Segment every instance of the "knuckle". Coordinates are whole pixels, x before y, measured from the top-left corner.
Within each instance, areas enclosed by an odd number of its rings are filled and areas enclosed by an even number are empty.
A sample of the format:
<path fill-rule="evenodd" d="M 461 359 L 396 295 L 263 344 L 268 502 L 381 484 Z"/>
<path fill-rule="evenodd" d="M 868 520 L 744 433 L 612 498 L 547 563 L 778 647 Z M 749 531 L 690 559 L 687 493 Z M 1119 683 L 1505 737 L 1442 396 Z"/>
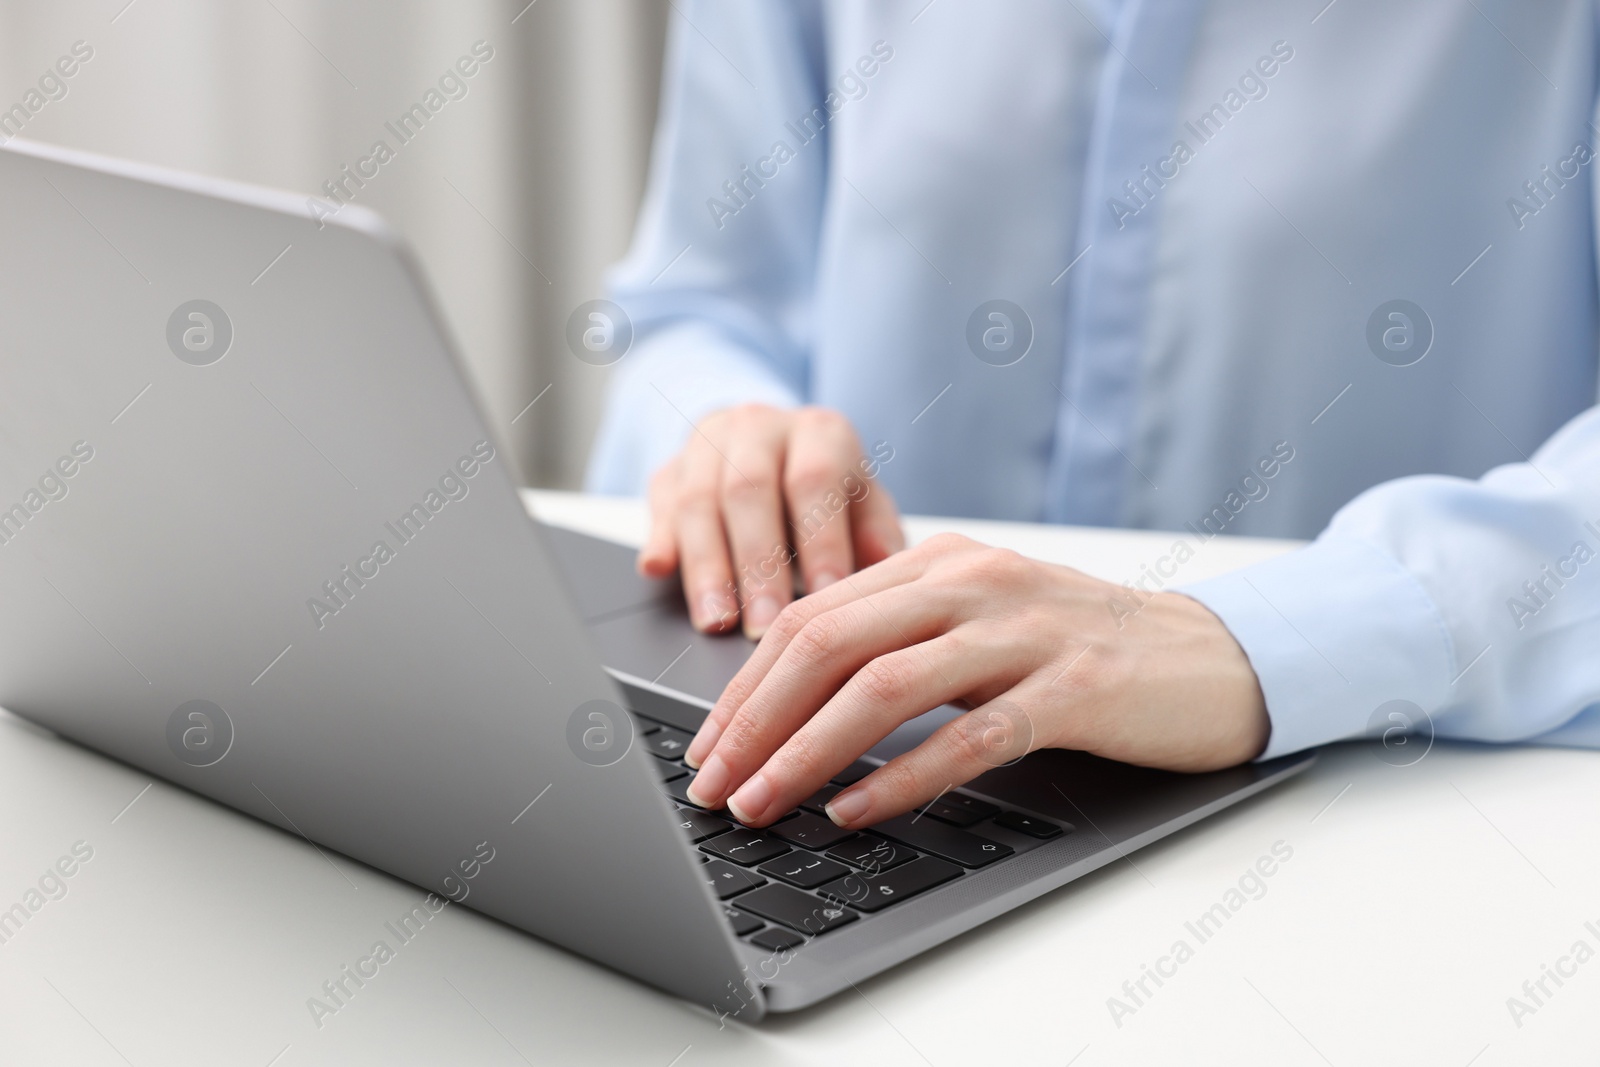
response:
<path fill-rule="evenodd" d="M 987 628 L 956 622 L 943 632 L 936 641 L 924 646 L 930 658 L 930 664 L 934 662 L 959 664 L 992 642 L 993 638 Z"/>
<path fill-rule="evenodd" d="M 771 495 L 777 486 L 774 474 L 766 465 L 745 463 L 736 466 L 730 463 L 723 467 L 720 478 L 720 492 L 724 499 L 743 502 L 761 499 Z"/>
<path fill-rule="evenodd" d="M 922 778 L 917 768 L 918 760 L 902 756 L 894 759 L 873 772 L 879 794 L 891 797 L 913 796 L 919 794 Z"/>
<path fill-rule="evenodd" d="M 717 488 L 713 483 L 698 480 L 689 484 L 680 486 L 678 494 L 678 506 L 682 511 L 699 512 L 717 511 L 720 504 L 720 497 Z"/>
<path fill-rule="evenodd" d="M 973 771 L 1002 765 L 1019 758 L 1034 747 L 1036 732 L 1031 714 L 1021 707 L 1003 699 L 983 705 L 952 721 L 944 738 L 944 755 L 953 770 Z"/>
<path fill-rule="evenodd" d="M 758 426 L 777 413 L 775 409 L 767 405 L 758 403 L 743 403 L 724 410 L 728 423 L 742 431 Z"/>
<path fill-rule="evenodd" d="M 768 634 L 786 645 L 792 644 L 809 620 L 811 607 L 802 601 L 792 601 L 783 607 L 768 629 Z"/>
<path fill-rule="evenodd" d="M 741 708 L 727 725 L 718 741 L 717 749 L 723 758 L 736 765 L 741 765 L 752 753 L 758 751 L 764 731 L 758 716 L 753 715 L 745 708 Z"/>
<path fill-rule="evenodd" d="M 917 687 L 917 678 L 903 658 L 895 656 L 886 656 L 872 660 L 858 671 L 855 680 L 856 686 L 862 694 L 876 705 L 882 707 L 896 706 L 916 693 Z"/>
<path fill-rule="evenodd" d="M 832 487 L 838 479 L 831 467 L 825 462 L 813 459 L 808 459 L 790 463 L 786 468 L 784 478 L 785 488 L 790 496 L 808 496 Z"/>
<path fill-rule="evenodd" d="M 969 767 L 978 762 L 977 753 L 982 749 L 984 732 L 986 726 L 969 712 L 954 719 L 947 729 L 939 731 L 934 738 L 938 749 L 937 756 L 941 764 L 952 769 Z"/>
<path fill-rule="evenodd" d="M 787 779 L 798 780 L 825 774 L 829 769 L 823 762 L 829 758 L 829 746 L 810 735 L 811 731 L 802 729 L 790 738 L 775 757 L 780 765 L 780 774 Z"/>
<path fill-rule="evenodd" d="M 837 657 L 848 644 L 842 623 L 834 613 L 827 613 L 813 618 L 802 626 L 794 638 L 791 646 L 803 660 L 818 662 L 828 662 Z"/>
<path fill-rule="evenodd" d="M 988 548 L 973 554 L 967 564 L 970 576 L 981 581 L 996 584 L 1011 584 L 1025 579 L 1032 566 L 1026 558 L 1011 549 Z"/>
<path fill-rule="evenodd" d="M 941 532 L 925 540 L 918 545 L 916 550 L 925 555 L 941 556 L 963 551 L 977 544 L 966 536 L 950 532 Z"/>

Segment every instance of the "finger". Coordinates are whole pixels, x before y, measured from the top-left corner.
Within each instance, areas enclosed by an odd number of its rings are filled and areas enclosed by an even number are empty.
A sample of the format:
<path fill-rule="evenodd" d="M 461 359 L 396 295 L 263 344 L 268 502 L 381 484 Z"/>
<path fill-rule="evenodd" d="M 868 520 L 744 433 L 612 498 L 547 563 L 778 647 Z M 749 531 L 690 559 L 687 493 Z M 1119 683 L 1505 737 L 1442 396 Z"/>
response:
<path fill-rule="evenodd" d="M 1016 689 L 945 724 L 914 750 L 897 757 L 830 801 L 826 808 L 831 821 L 843 828 L 858 829 L 909 811 L 993 768 L 1012 762 L 1031 749 L 1034 736 L 1033 723 L 1021 700 L 1016 699 Z"/>
<path fill-rule="evenodd" d="M 852 548 L 851 519 L 847 487 L 866 484 L 853 475 L 861 450 L 855 434 L 841 417 L 818 414 L 797 416 L 784 472 L 785 495 L 805 588 L 808 593 L 825 588 L 858 569 Z"/>
<path fill-rule="evenodd" d="M 814 617 L 882 590 L 914 580 L 926 568 L 926 560 L 920 556 L 908 554 L 894 557 L 885 563 L 850 577 L 822 591 L 793 602 L 784 610 L 713 706 L 684 756 L 690 768 L 700 768 L 736 711 L 776 661 L 795 634 Z"/>
<path fill-rule="evenodd" d="M 677 502 L 676 531 L 684 591 L 694 625 L 704 632 L 720 632 L 737 622 L 738 612 L 720 502 L 721 471 L 724 464 L 721 454 L 698 431 L 682 454 Z"/>
<path fill-rule="evenodd" d="M 771 423 L 762 430 L 742 436 L 728 447 L 727 463 L 723 467 L 721 494 L 726 535 L 739 588 L 745 634 L 758 639 L 793 598 L 793 584 L 789 563 L 789 546 L 779 479 L 785 456 L 785 434 L 782 424 Z"/>
<path fill-rule="evenodd" d="M 678 568 L 675 513 L 676 507 L 676 486 L 678 475 L 678 461 L 676 457 L 659 469 L 651 479 L 648 496 L 651 516 L 649 535 L 637 558 L 637 568 L 642 575 L 653 578 L 664 578 Z"/>
<path fill-rule="evenodd" d="M 714 809 L 739 787 L 861 668 L 874 658 L 932 636 L 943 627 L 938 605 L 914 586 L 902 586 L 876 597 L 885 603 L 862 600 L 816 618 L 803 628 L 765 679 L 726 724 L 689 789 L 694 802 Z M 765 804 L 752 800 L 744 812 L 755 814 L 765 810 Z M 841 759 L 834 772 L 851 761 L 852 754 Z"/>
<path fill-rule="evenodd" d="M 886 654 L 867 663 L 844 687 L 729 798 L 728 807 L 744 822 L 762 826 L 782 816 L 830 780 L 840 770 L 908 720 L 955 699 L 1000 671 L 1015 679 L 1022 674 L 1021 657 L 1011 657 L 1017 662 L 1001 662 L 1009 649 L 997 639 L 984 640 L 977 628 L 961 627 L 923 643 Z"/>
<path fill-rule="evenodd" d="M 906 543 L 897 508 L 890 493 L 879 479 L 865 481 L 866 492 L 851 504 L 851 527 L 856 564 L 861 567 L 870 566 L 905 548 Z"/>
<path fill-rule="evenodd" d="M 811 621 L 832 611 L 866 600 L 915 581 L 926 573 L 926 560 L 901 555 L 868 570 L 847 577 L 826 589 L 794 601 L 787 607 L 719 698 L 718 705 L 727 702 L 736 706 L 746 699 L 790 645 Z"/>

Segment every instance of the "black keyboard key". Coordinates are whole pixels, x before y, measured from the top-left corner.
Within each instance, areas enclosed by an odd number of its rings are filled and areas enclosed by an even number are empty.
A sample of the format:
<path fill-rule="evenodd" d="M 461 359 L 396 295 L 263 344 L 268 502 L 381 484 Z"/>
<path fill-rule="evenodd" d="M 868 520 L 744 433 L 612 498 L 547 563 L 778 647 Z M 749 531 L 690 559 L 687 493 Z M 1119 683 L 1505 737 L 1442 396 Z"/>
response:
<path fill-rule="evenodd" d="M 803 944 L 805 939 L 789 931 L 777 928 L 769 928 L 749 938 L 749 942 L 753 945 L 773 952 L 777 952 L 797 947 Z"/>
<path fill-rule="evenodd" d="M 702 811 L 706 811 L 688 797 L 687 789 L 693 778 L 692 774 L 662 782 L 662 790 L 681 805 Z M 725 809 L 716 809 L 720 811 Z"/>
<path fill-rule="evenodd" d="M 887 870 L 916 858 L 917 853 L 902 845 L 898 845 L 872 834 L 866 834 L 827 850 L 828 856 L 865 870 Z"/>
<path fill-rule="evenodd" d="M 955 793 L 948 793 L 933 802 L 924 809 L 924 814 L 959 827 L 967 827 L 999 813 L 1000 809 L 996 806 L 975 798 Z"/>
<path fill-rule="evenodd" d="M 731 864 L 720 860 L 712 860 L 702 866 L 702 875 L 721 901 L 735 895 L 767 884 L 767 880 L 756 873 L 742 869 Z"/>
<path fill-rule="evenodd" d="M 770 833 L 796 846 L 814 850 L 829 848 L 853 836 L 855 832 L 839 828 L 827 818 L 805 812 L 797 813 L 770 828 Z"/>
<path fill-rule="evenodd" d="M 855 784 L 877 769 L 878 765 L 858 759 L 831 778 L 833 783 L 843 787 Z"/>
<path fill-rule="evenodd" d="M 656 769 L 661 781 L 669 782 L 688 775 L 687 769 L 677 762 L 655 761 Z"/>
<path fill-rule="evenodd" d="M 751 866 L 790 852 L 788 846 L 755 830 L 743 827 L 737 827 L 729 832 L 711 839 L 700 846 L 706 851 L 744 866 Z"/>
<path fill-rule="evenodd" d="M 918 819 L 911 815 L 902 815 L 876 825 L 873 829 L 888 838 L 969 868 L 981 867 L 1012 854 L 1014 850 L 1009 846 L 991 841 L 970 832 L 925 818 Z"/>
<path fill-rule="evenodd" d="M 797 811 L 792 811 L 779 817 L 771 824 L 766 828 L 769 833 L 774 832 L 776 827 L 794 818 L 801 813 Z M 737 825 L 745 825 L 737 822 L 737 817 L 725 809 L 720 810 L 731 820 L 735 821 Z"/>
<path fill-rule="evenodd" d="M 931 856 L 924 856 L 890 870 L 874 873 L 862 872 L 849 874 L 817 890 L 821 896 L 871 913 L 960 876 L 962 868 Z"/>
<path fill-rule="evenodd" d="M 853 921 L 859 917 L 855 912 L 833 901 L 825 901 L 784 884 L 770 883 L 741 897 L 739 907 L 763 918 L 811 936 L 821 934 Z"/>
<path fill-rule="evenodd" d="M 678 824 L 688 835 L 691 843 L 698 843 L 706 839 L 730 830 L 730 824 L 725 820 L 715 815 L 693 808 L 680 808 L 676 813 Z"/>
<path fill-rule="evenodd" d="M 800 803 L 800 807 L 804 809 L 826 817 L 825 805 L 833 799 L 841 791 L 843 787 L 830 784 L 823 787 L 807 799 Z"/>
<path fill-rule="evenodd" d="M 681 758 L 688 748 L 692 735 L 671 727 L 664 727 L 643 737 L 644 744 L 651 753 L 663 759 L 674 760 Z"/>
<path fill-rule="evenodd" d="M 724 915 L 732 927 L 737 937 L 743 937 L 762 928 L 765 924 L 762 920 L 729 905 L 723 905 Z"/>
<path fill-rule="evenodd" d="M 1073 828 L 1069 825 L 1065 827 L 1043 819 L 1014 811 L 1007 811 L 995 817 L 994 824 L 1042 840 L 1052 839 Z"/>
<path fill-rule="evenodd" d="M 810 889 L 851 873 L 849 868 L 832 860 L 802 852 L 792 852 L 784 856 L 767 862 L 758 867 L 759 872 L 801 888 Z"/>

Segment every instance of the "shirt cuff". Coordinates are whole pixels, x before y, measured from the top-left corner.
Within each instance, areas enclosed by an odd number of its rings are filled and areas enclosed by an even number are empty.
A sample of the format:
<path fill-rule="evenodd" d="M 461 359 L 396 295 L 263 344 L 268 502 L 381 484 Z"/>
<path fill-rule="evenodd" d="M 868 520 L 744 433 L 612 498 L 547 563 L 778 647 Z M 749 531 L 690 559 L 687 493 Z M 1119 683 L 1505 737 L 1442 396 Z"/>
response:
<path fill-rule="evenodd" d="M 1426 712 L 1444 705 L 1455 670 L 1453 645 L 1440 612 L 1417 579 L 1398 562 L 1369 543 L 1349 538 L 1327 536 L 1302 549 L 1225 575 L 1184 586 L 1178 590 L 1203 604 L 1220 618 L 1244 650 L 1259 679 L 1271 723 L 1270 741 L 1258 760 L 1266 760 L 1330 742 L 1370 735 L 1369 724 L 1378 708 L 1395 699 L 1411 701 Z"/>

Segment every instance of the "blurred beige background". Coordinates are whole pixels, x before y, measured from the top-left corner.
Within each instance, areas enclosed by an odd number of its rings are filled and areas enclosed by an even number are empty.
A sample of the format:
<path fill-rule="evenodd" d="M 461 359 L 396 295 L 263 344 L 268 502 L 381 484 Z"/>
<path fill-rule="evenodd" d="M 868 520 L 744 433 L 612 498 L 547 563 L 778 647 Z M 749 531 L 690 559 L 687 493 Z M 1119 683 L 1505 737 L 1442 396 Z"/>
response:
<path fill-rule="evenodd" d="M 0 109 L 12 108 L 81 39 L 94 53 L 65 84 L 66 92 L 29 117 L 21 137 L 316 195 L 346 165 L 353 167 L 385 129 L 479 41 L 488 42 L 494 56 L 358 194 L 355 201 L 377 210 L 409 240 L 423 265 L 494 421 L 509 432 L 525 482 L 544 486 L 577 487 L 597 420 L 607 371 L 578 362 L 564 347 L 563 324 L 573 307 L 600 294 L 602 270 L 625 250 L 643 182 L 655 109 L 670 0 L 252 0 L 0 0 Z"/>

